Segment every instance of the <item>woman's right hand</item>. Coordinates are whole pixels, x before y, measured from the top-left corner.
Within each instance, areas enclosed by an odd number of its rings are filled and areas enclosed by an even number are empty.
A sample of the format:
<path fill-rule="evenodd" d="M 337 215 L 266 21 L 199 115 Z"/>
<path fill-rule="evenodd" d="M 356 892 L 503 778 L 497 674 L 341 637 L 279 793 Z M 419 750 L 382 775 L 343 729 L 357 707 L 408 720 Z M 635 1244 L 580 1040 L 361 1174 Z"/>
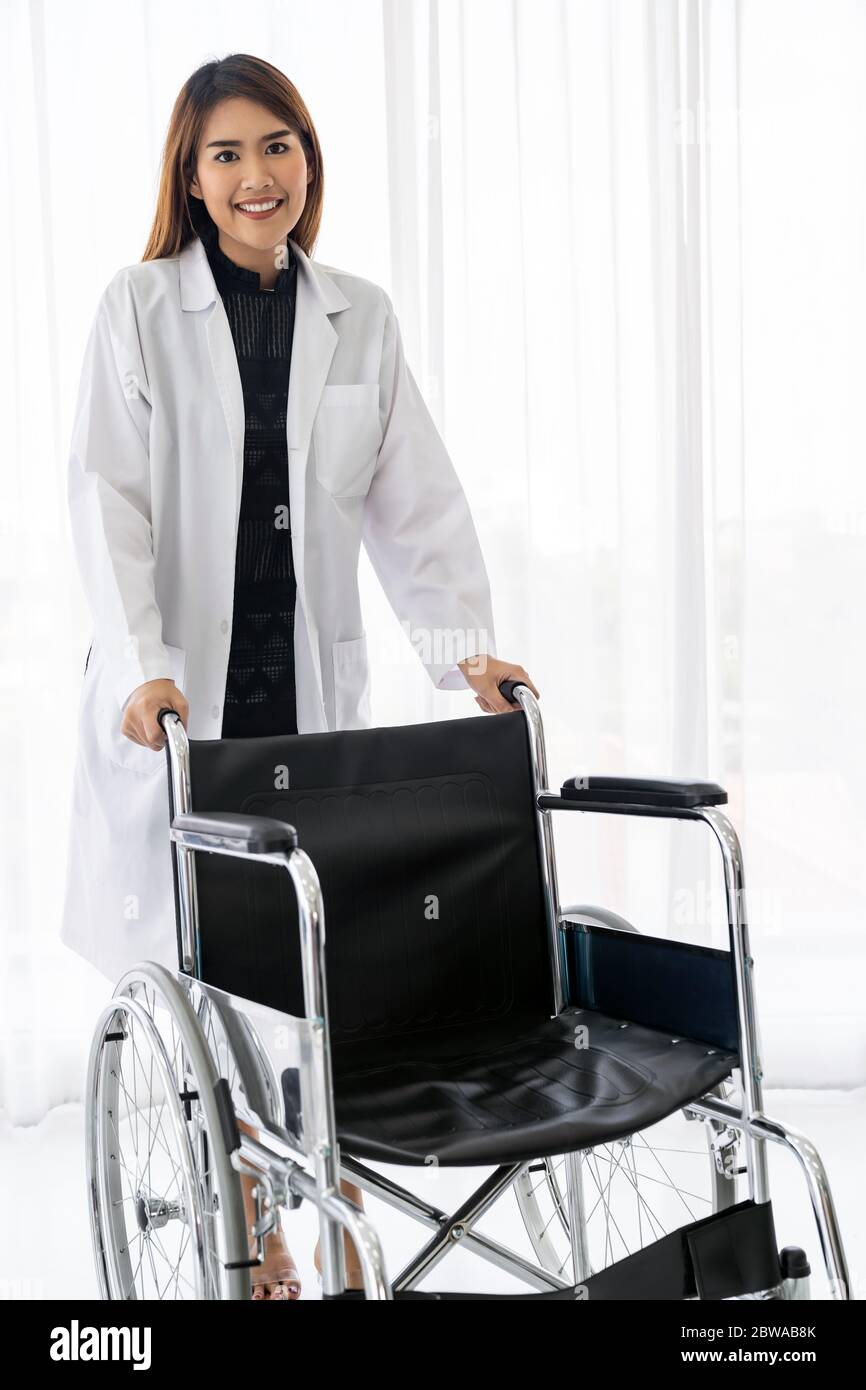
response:
<path fill-rule="evenodd" d="M 162 678 L 147 682 L 135 689 L 124 707 L 120 729 L 122 734 L 141 745 L 157 751 L 165 747 L 166 736 L 156 717 L 162 707 L 176 710 L 186 730 L 189 709 L 187 699 L 170 678 Z"/>

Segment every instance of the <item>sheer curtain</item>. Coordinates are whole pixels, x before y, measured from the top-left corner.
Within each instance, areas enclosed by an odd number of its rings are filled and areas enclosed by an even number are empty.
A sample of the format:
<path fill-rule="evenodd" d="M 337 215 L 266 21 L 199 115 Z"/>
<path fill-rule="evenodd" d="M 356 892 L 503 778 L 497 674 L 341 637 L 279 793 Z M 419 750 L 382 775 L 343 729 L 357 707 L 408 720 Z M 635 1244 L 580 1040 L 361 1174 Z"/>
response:
<path fill-rule="evenodd" d="M 866 1080 L 866 1018 L 856 982 L 864 967 L 863 697 L 866 672 L 859 601 L 866 570 L 863 390 L 866 190 L 859 147 L 866 20 L 862 3 L 794 0 L 302 0 L 188 5 L 7 0 L 0 13 L 9 79 L 0 95 L 7 140 L 2 337 L 5 442 L 2 493 L 5 580 L 2 1021 L 1 1103 L 15 1124 L 36 1122 L 50 1106 L 80 1099 L 92 1019 L 112 985 L 57 943 L 77 705 L 90 628 L 70 553 L 65 504 L 66 446 L 86 333 L 99 293 L 117 268 L 140 259 L 153 207 L 160 145 L 177 88 L 199 62 L 237 50 L 262 54 L 286 70 L 309 104 L 326 154 L 326 210 L 316 258 L 382 283 L 395 300 L 411 365 L 463 480 L 491 573 L 498 653 L 525 666 L 541 691 L 552 778 L 597 772 L 708 777 L 725 785 L 744 851 L 768 1083 L 853 1086 Z M 659 821 L 573 815 L 557 825 L 563 899 L 608 905 L 647 930 L 712 944 L 725 940 L 721 876 L 708 831 Z M 361 577 L 373 670 L 373 718 L 379 725 L 476 714 L 470 694 L 434 692 L 362 556 Z"/>

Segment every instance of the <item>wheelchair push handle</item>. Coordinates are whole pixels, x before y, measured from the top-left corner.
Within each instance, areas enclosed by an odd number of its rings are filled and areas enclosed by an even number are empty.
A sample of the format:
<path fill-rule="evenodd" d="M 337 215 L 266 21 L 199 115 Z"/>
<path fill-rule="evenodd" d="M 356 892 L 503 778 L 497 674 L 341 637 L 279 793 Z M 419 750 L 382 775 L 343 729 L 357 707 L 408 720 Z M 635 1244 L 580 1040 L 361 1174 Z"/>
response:
<path fill-rule="evenodd" d="M 518 680 L 512 680 L 506 679 L 499 683 L 498 687 L 500 692 L 506 700 L 513 704 L 519 703 L 515 698 L 514 693 L 518 686 L 527 686 L 526 682 Z"/>
<path fill-rule="evenodd" d="M 158 723 L 165 733 L 165 727 L 163 724 L 163 716 L 169 714 L 175 714 L 179 719 L 180 717 L 177 711 L 170 707 L 162 707 L 158 712 L 156 718 Z"/>

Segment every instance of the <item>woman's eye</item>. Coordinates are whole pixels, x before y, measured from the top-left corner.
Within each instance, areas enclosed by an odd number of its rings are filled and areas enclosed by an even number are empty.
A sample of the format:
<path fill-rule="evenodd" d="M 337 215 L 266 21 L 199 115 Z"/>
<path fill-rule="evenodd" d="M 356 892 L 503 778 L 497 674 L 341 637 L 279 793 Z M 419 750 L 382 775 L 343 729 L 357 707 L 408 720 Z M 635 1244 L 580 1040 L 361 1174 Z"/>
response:
<path fill-rule="evenodd" d="M 235 151 L 229 149 L 221 150 L 215 158 L 215 162 L 232 162 L 238 157 Z M 282 141 L 276 141 L 271 143 L 267 148 L 266 153 L 276 150 L 279 153 L 287 151 L 289 147 L 287 143 Z M 224 154 L 230 156 L 230 159 L 223 159 Z"/>

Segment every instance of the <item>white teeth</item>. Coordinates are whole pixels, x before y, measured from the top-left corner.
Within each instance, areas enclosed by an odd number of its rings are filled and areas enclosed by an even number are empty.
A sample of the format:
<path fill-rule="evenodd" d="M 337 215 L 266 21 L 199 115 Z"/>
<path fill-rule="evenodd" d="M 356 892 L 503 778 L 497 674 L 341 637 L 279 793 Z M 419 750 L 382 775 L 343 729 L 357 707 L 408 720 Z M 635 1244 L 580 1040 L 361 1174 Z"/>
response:
<path fill-rule="evenodd" d="M 241 210 L 253 212 L 267 211 L 277 207 L 281 200 L 277 199 L 267 203 L 242 203 L 237 205 Z"/>

